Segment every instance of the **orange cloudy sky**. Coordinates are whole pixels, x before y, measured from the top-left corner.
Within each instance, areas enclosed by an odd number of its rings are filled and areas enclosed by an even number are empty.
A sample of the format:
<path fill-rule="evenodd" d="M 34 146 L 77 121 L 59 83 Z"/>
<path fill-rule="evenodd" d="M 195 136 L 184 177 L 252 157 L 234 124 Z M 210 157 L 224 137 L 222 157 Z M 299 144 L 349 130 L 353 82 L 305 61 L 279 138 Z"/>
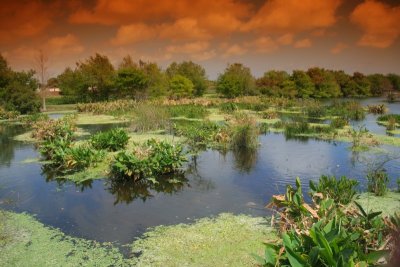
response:
<path fill-rule="evenodd" d="M 227 63 L 242 62 L 250 67 L 255 75 L 260 76 L 265 70 L 278 69 L 290 71 L 294 69 L 306 69 L 311 66 L 318 66 L 335 69 L 343 69 L 348 72 L 359 71 L 367 73 L 380 72 L 384 73 L 393 72 L 400 73 L 400 4 L 395 0 L 256 0 L 252 1 L 238 0 L 92 0 L 88 1 L 68 0 L 17 0 L 11 1 L 1 0 L 0 15 L 0 51 L 15 69 L 28 69 L 33 67 L 34 58 L 38 49 L 43 49 L 49 55 L 50 75 L 54 76 L 59 73 L 67 66 L 73 66 L 76 61 L 81 60 L 97 52 L 107 55 L 117 65 L 124 55 L 129 54 L 135 59 L 155 61 L 165 68 L 171 61 L 192 60 L 203 65 L 212 79 L 222 72 Z"/>

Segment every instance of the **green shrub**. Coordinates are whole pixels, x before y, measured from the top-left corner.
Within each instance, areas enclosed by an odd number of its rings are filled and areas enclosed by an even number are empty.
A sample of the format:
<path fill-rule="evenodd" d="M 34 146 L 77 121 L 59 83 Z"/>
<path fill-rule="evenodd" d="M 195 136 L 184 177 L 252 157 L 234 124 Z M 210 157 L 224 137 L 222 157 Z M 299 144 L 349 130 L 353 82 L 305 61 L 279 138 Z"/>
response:
<path fill-rule="evenodd" d="M 173 145 L 166 142 L 159 142 L 153 139 L 151 139 L 141 146 L 137 146 L 135 153 L 124 151 L 117 154 L 111 166 L 111 172 L 112 178 L 119 180 L 125 180 L 125 179 L 137 181 L 143 179 L 151 178 L 160 175 L 173 173 L 178 171 L 186 160 L 186 158 L 183 154 L 183 147 L 180 145 Z"/>
<path fill-rule="evenodd" d="M 207 109 L 203 106 L 199 105 L 178 105 L 174 106 L 169 106 L 168 109 L 170 113 L 171 117 L 179 117 L 194 118 L 198 118 L 200 119 L 206 117 L 209 113 Z"/>
<path fill-rule="evenodd" d="M 386 129 L 388 131 L 392 131 L 396 129 L 396 119 L 394 117 L 390 117 L 392 118 L 389 118 L 387 122 Z"/>
<path fill-rule="evenodd" d="M 27 126 L 31 126 L 37 122 L 40 121 L 44 121 L 49 120 L 49 116 L 47 114 L 41 113 L 30 114 L 32 115 L 21 116 L 19 119 L 19 121 L 27 125 Z"/>
<path fill-rule="evenodd" d="M 320 178 L 317 184 L 310 180 L 310 187 L 312 196 L 316 193 L 322 193 L 327 197 L 333 199 L 335 203 L 342 204 L 349 204 L 352 200 L 356 193 L 355 187 L 359 184 L 356 180 L 349 179 L 345 176 L 343 176 L 339 179 L 336 179 L 336 177 L 332 176 L 331 177 L 323 175 Z"/>
<path fill-rule="evenodd" d="M 115 151 L 120 150 L 125 148 L 128 143 L 129 139 L 129 137 L 127 133 L 124 129 L 119 128 L 115 128 L 106 132 L 102 132 L 95 135 L 91 137 L 90 142 L 94 148 L 99 150 L 103 149 L 111 151 Z"/>

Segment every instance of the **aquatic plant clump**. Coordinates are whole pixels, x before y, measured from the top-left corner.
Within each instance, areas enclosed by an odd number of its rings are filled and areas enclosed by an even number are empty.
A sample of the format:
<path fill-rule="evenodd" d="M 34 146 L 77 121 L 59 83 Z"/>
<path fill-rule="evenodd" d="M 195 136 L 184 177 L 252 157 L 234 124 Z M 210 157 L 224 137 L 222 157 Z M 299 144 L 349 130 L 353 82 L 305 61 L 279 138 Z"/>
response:
<path fill-rule="evenodd" d="M 32 124 L 33 131 L 31 136 L 39 141 L 49 141 L 53 140 L 57 138 L 64 138 L 72 140 L 74 133 L 76 129 L 75 120 L 75 116 L 66 116 L 61 119 L 55 120 L 39 120 Z"/>
<path fill-rule="evenodd" d="M 137 181 L 143 179 L 155 177 L 161 175 L 173 173 L 179 171 L 183 164 L 187 160 L 183 153 L 183 147 L 180 145 L 173 145 L 169 143 L 161 141 L 161 142 L 152 139 L 141 145 L 137 146 L 133 152 L 122 151 L 116 155 L 114 161 L 111 165 L 111 178 L 121 180 L 130 179 Z"/>
<path fill-rule="evenodd" d="M 126 131 L 126 130 L 119 128 L 115 128 L 105 132 L 98 133 L 91 137 L 90 142 L 93 147 L 94 148 L 99 150 L 103 149 L 111 151 L 117 151 L 123 149 L 127 146 L 129 139 L 129 137 Z"/>
<path fill-rule="evenodd" d="M 400 222 L 400 215 L 394 215 L 390 221 L 382 217 L 380 212 L 368 213 L 359 203 L 354 202 L 355 206 L 342 206 L 326 194 L 320 192 L 313 194 L 313 203 L 309 204 L 305 202 L 301 188 L 300 178 L 296 178 L 296 189 L 289 185 L 285 195 L 275 195 L 268 207 L 274 209 L 279 216 L 279 223 L 282 241 L 278 243 L 266 243 L 264 256 L 253 255 L 262 266 L 366 266 L 390 262 L 390 249 L 396 250 L 395 235 L 397 235 Z"/>
<path fill-rule="evenodd" d="M 192 118 L 201 119 L 206 117 L 209 113 L 209 112 L 204 106 L 198 105 L 175 105 L 173 106 L 168 106 L 168 110 L 172 118 L 173 117 L 181 117 Z"/>

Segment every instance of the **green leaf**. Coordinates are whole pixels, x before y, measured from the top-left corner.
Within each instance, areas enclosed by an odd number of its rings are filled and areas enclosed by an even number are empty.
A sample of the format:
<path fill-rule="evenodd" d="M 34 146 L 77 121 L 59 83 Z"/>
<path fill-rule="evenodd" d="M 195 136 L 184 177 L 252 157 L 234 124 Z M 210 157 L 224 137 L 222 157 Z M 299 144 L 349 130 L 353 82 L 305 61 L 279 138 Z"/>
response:
<path fill-rule="evenodd" d="M 266 264 L 265 260 L 260 256 L 254 253 L 251 253 L 251 255 L 257 262 L 259 264 L 263 266 Z"/>
<path fill-rule="evenodd" d="M 390 252 L 389 250 L 378 250 L 380 251 L 375 251 L 368 253 L 367 257 L 367 261 L 369 264 L 373 264 L 377 262 L 377 261 L 383 257 L 386 258 L 389 256 Z"/>
<path fill-rule="evenodd" d="M 277 260 L 276 258 L 277 256 L 276 250 L 276 246 L 275 246 L 271 244 L 265 244 L 265 263 L 270 264 L 274 266 Z"/>
<path fill-rule="evenodd" d="M 355 204 L 361 212 L 364 217 L 367 217 L 368 216 L 364 209 L 362 207 L 357 201 L 354 201 Z"/>
<path fill-rule="evenodd" d="M 375 212 L 368 214 L 367 219 L 370 220 L 374 218 L 382 213 L 380 210 L 379 212 Z"/>

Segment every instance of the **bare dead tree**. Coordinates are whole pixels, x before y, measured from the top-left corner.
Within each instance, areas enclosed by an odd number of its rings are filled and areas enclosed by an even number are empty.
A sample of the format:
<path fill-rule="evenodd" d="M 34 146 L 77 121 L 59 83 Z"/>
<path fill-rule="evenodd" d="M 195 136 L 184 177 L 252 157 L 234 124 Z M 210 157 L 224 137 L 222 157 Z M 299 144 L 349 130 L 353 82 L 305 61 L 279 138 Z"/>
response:
<path fill-rule="evenodd" d="M 44 53 L 42 49 L 38 49 L 38 54 L 35 59 L 35 67 L 37 75 L 39 79 L 40 85 L 40 94 L 42 98 L 42 110 L 46 112 L 46 94 L 48 74 L 48 56 Z"/>

